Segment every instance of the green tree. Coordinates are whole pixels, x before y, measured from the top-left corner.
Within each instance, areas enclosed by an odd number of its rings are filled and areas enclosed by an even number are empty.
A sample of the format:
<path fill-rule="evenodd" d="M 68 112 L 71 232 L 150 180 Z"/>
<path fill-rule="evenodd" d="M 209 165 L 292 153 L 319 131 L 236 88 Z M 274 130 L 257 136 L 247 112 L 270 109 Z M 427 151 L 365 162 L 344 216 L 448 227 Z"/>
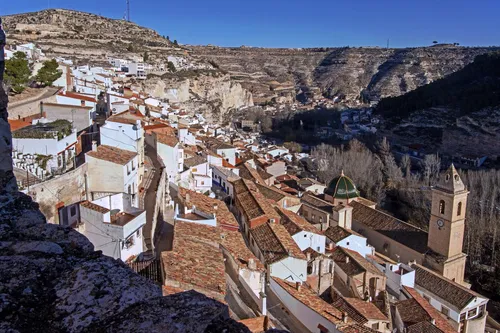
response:
<path fill-rule="evenodd" d="M 149 55 L 147 51 L 145 51 L 143 57 L 143 62 L 147 62 L 149 59 Z"/>
<path fill-rule="evenodd" d="M 301 153 L 302 151 L 302 147 L 299 143 L 295 142 L 291 141 L 293 142 L 285 142 L 283 145 L 284 147 L 288 149 L 293 153 Z"/>
<path fill-rule="evenodd" d="M 178 43 L 176 39 L 173 41 L 174 46 L 175 45 L 178 46 Z"/>
<path fill-rule="evenodd" d="M 130 52 L 134 52 L 135 50 L 134 46 L 132 45 L 134 44 L 129 44 L 127 47 L 127 51 Z"/>
<path fill-rule="evenodd" d="M 170 72 L 176 72 L 176 68 L 174 64 L 170 61 L 167 62 L 167 67 Z"/>
<path fill-rule="evenodd" d="M 12 90 L 17 93 L 22 92 L 26 87 L 26 85 L 29 81 L 31 72 L 29 67 L 29 63 L 26 56 L 23 52 L 16 52 L 11 59 L 5 61 L 5 80 L 7 84 L 11 86 Z"/>
<path fill-rule="evenodd" d="M 58 69 L 58 64 L 56 60 L 52 59 L 53 60 L 46 61 L 44 62 L 42 67 L 38 72 L 35 78 L 35 80 L 45 86 L 50 86 L 54 83 L 53 82 L 60 78 L 62 74 L 62 71 Z"/>

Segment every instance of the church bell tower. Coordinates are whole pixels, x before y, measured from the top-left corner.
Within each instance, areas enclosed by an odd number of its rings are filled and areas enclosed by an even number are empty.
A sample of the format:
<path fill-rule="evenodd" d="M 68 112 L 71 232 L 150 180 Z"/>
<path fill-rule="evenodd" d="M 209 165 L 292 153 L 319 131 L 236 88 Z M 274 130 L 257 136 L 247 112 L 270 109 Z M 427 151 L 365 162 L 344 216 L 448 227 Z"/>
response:
<path fill-rule="evenodd" d="M 462 252 L 465 228 L 465 217 L 468 192 L 458 173 L 453 164 L 452 164 L 448 170 L 441 176 L 437 185 L 432 191 L 432 203 L 428 239 L 428 246 L 431 251 L 426 256 L 426 262 L 428 266 L 439 272 L 444 276 L 459 283 L 463 283 L 465 267 L 466 255 Z"/>

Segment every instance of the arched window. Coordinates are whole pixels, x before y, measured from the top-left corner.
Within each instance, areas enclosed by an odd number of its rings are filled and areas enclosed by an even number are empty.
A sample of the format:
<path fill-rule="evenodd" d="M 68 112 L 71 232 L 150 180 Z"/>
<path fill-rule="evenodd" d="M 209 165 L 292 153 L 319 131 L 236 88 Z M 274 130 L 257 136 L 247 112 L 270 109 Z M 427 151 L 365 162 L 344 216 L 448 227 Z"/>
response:
<path fill-rule="evenodd" d="M 444 214 L 445 212 L 445 204 L 444 200 L 441 200 L 439 203 L 439 210 L 440 214 Z"/>
<path fill-rule="evenodd" d="M 462 211 L 462 202 L 459 202 L 457 208 L 457 216 L 460 216 Z"/>

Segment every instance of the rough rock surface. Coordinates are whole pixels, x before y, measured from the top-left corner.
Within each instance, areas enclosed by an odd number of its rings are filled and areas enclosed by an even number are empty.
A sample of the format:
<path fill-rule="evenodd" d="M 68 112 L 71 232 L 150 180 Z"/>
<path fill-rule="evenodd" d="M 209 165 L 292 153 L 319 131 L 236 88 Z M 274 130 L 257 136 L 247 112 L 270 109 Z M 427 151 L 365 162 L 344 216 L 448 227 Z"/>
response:
<path fill-rule="evenodd" d="M 47 224 L 45 218 L 31 198 L 17 191 L 15 179 L 11 171 L 11 136 L 7 121 L 7 97 L 0 86 L 1 169 L 0 176 L 0 332 L 7 332 L 201 332 L 250 332 L 230 318 L 227 306 L 194 291 L 163 297 L 159 286 L 136 274 L 123 263 L 102 255 L 101 251 L 96 251 L 88 239 L 69 227 Z"/>
<path fill-rule="evenodd" d="M 429 47 L 394 49 L 362 47 L 351 48 L 281 49 L 251 48 L 193 47 L 190 54 L 201 59 L 208 59 L 230 74 L 233 80 L 240 83 L 253 94 L 256 103 L 266 99 L 277 98 L 285 94 L 291 94 L 305 88 L 319 88 L 322 93 L 329 97 L 344 96 L 346 101 L 358 101 L 361 96 L 373 100 L 388 96 L 397 96 L 456 71 L 473 61 L 474 57 L 499 48 L 477 47 L 462 47 L 446 45 L 438 45 Z M 291 85 L 292 89 L 286 89 Z"/>

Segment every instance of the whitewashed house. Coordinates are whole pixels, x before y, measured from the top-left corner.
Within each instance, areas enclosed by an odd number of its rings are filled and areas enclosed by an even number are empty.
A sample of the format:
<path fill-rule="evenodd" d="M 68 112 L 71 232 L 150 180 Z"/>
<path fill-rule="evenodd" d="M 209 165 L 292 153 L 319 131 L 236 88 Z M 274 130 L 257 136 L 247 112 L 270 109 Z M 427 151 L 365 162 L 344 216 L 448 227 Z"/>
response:
<path fill-rule="evenodd" d="M 326 243 L 329 245 L 339 246 L 356 252 L 360 254 L 365 258 L 370 255 L 374 255 L 375 249 L 367 243 L 367 239 L 354 231 L 337 225 L 338 226 L 330 226 L 324 233 L 326 237 Z"/>
<path fill-rule="evenodd" d="M 284 226 L 300 249 L 302 251 L 310 248 L 319 253 L 325 254 L 326 238 L 324 234 L 302 217 L 289 210 L 282 208 L 276 208 L 281 217 L 281 224 Z"/>
<path fill-rule="evenodd" d="M 105 123 L 100 129 L 101 143 L 108 146 L 115 147 L 138 154 L 138 172 L 139 182 L 142 182 L 144 174 L 145 146 L 144 128 L 143 127 L 140 119 L 125 117 L 126 116 L 115 115 L 107 119 Z"/>
<path fill-rule="evenodd" d="M 130 151 L 105 145 L 97 147 L 93 146 L 93 150 L 86 154 L 86 160 L 88 164 L 88 186 L 93 198 L 96 199 L 108 194 L 117 193 L 126 193 L 131 195 L 132 201 L 134 206 L 138 207 L 138 189 L 139 185 L 138 166 L 139 161 L 138 154 Z"/>
<path fill-rule="evenodd" d="M 196 155 L 189 158 L 185 158 L 183 162 L 184 164 L 184 171 L 180 175 L 180 181 L 179 185 L 185 188 L 195 191 L 203 193 L 210 192 L 212 185 L 212 173 L 209 167 L 208 162 L 206 158 L 199 155 Z"/>
<path fill-rule="evenodd" d="M 101 250 L 103 254 L 125 262 L 135 259 L 144 251 L 143 228 L 146 223 L 146 212 L 135 207 L 134 208 L 132 196 L 124 193 L 120 193 L 112 195 L 106 196 L 91 202 L 87 201 L 80 202 L 79 212 L 80 218 L 79 222 L 73 225 L 78 231 L 84 235 L 94 244 L 95 250 Z"/>
<path fill-rule="evenodd" d="M 75 149 L 77 141 L 76 131 L 68 120 L 58 120 L 51 122 L 47 122 L 46 119 L 41 119 L 35 124 L 13 131 L 12 146 L 13 162 L 16 167 L 26 170 L 40 177 L 59 171 L 64 171 L 74 165 Z"/>
<path fill-rule="evenodd" d="M 175 136 L 172 136 L 154 133 L 154 137 L 156 142 L 156 148 L 158 156 L 160 156 L 165 166 L 166 171 L 168 180 L 171 183 L 177 183 L 180 179 L 180 173 L 184 171 L 184 150 L 179 142 Z"/>

